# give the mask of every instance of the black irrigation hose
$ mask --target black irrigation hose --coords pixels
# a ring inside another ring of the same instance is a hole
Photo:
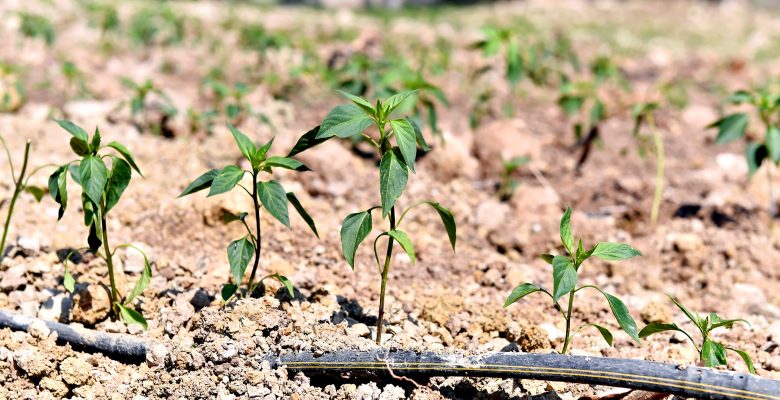
[[[390,352],[381,350],[367,351],[344,350],[319,356],[309,353],[288,354],[269,359],[276,368],[285,367],[291,372],[302,372],[311,377],[332,377],[343,376],[387,379],[396,376],[423,378],[443,376],[514,378],[583,383],[643,390],[707,399],[780,400],[780,382],[752,375],[695,367],[685,367],[639,360],[561,355],[557,354],[495,353],[479,356],[465,356],[428,352],[421,353],[408,351]],[[17,315],[0,310],[0,328],[27,331],[32,322],[39,321],[58,334],[58,342],[70,344],[74,349],[90,352],[98,352],[118,360],[128,362],[142,362],[152,343],[124,335],[106,333]]]
[[[695,367],[684,367],[640,360],[577,356],[566,356],[558,354],[498,353],[466,357],[428,352],[387,352],[379,350],[366,352],[344,351],[326,354],[318,357],[310,353],[284,355],[275,361],[278,367],[285,367],[292,372],[302,372],[309,376],[326,376],[343,375],[369,377],[401,376],[423,378],[442,376],[488,377],[534,379],[603,385],[708,399],[780,400],[780,381],[763,378],[752,375]]]
[[[105,333],[83,328],[77,328],[61,323],[46,321],[19,315],[0,310],[0,328],[9,328],[13,330],[26,331],[33,322],[38,321],[42,322],[52,331],[58,333],[57,343],[69,343],[74,349],[92,353],[98,352],[120,361],[136,363],[145,360],[148,347],[148,343],[125,335]]]

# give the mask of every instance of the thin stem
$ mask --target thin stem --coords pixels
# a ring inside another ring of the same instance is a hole
[[[403,211],[398,219],[397,224],[399,227],[403,219],[410,210],[422,204],[425,204],[430,202],[427,200],[423,200],[418,202],[417,202],[408,207]]]
[[[573,302],[574,298],[575,290],[571,290],[569,294],[569,298],[568,307],[566,314],[566,325],[565,338],[561,354],[566,354],[572,337],[570,336],[571,326],[571,320],[573,308]]]
[[[254,205],[254,209],[256,226],[256,241],[254,262],[247,288],[247,296],[251,296],[253,289],[254,280],[259,263],[262,243],[261,234],[260,209],[257,193],[257,177],[258,173],[256,171],[252,173],[253,185],[252,197]],[[240,281],[236,283],[240,286]]]
[[[107,264],[111,290],[111,306],[115,316],[118,316],[117,308],[115,304],[120,301],[118,290],[117,290],[112,258],[112,254],[108,240],[107,225],[105,201],[101,205],[100,216],[102,231],[102,238],[105,255],[105,260]]]
[[[653,135],[655,144],[657,159],[657,164],[655,190],[651,212],[651,220],[652,224],[656,224],[658,219],[665,182],[665,156],[663,139],[660,133],[656,128],[652,112],[647,114],[647,121]]]
[[[15,187],[8,210],[3,231],[2,239],[0,239],[0,261],[4,258],[5,252],[5,245],[13,212],[15,207],[16,202],[24,186],[23,182],[27,167],[29,158],[29,154],[31,143],[29,139],[25,145],[25,149],[23,163],[21,171],[17,181],[15,183]],[[12,169],[12,179],[13,177],[13,169],[9,152],[9,163]],[[3,145],[8,149],[3,140]]]
[[[13,164],[11,156],[10,150],[7,145],[7,144],[2,136],[0,136],[0,142],[5,150],[8,160],[9,166],[11,171],[11,175],[13,176],[17,175],[15,173]]]
[[[378,314],[377,329],[376,343],[381,346],[381,339],[383,324],[385,299],[386,287],[391,263],[394,241],[393,237],[391,235],[388,240],[387,252],[381,277],[380,297],[380,301]],[[395,222],[395,209],[393,205],[390,211],[390,226],[391,230],[394,230],[396,226]]]

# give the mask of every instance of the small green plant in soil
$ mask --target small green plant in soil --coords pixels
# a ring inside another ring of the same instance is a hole
[[[499,199],[505,202],[509,200],[514,194],[519,184],[519,183],[514,177],[515,172],[519,170],[522,166],[527,164],[531,159],[527,156],[522,156],[520,157],[514,157],[509,160],[503,160],[503,168],[497,192]]]
[[[674,323],[650,323],[639,332],[639,338],[645,338],[651,335],[667,331],[677,331],[685,335],[692,343],[700,357],[700,362],[707,367],[727,366],[726,350],[731,350],[740,356],[751,373],[756,373],[752,360],[748,353],[742,350],[719,343],[710,338],[710,333],[714,330],[720,328],[731,329],[735,323],[743,323],[750,325],[745,319],[723,319],[713,312],[705,316],[691,311],[671,296],[669,296],[672,301],[685,315],[688,319],[697,329],[701,337],[701,342],[696,342],[691,334],[684,330]]]
[[[652,149],[656,156],[656,171],[655,188],[651,210],[650,219],[653,224],[657,223],[665,182],[665,155],[663,139],[655,123],[654,111],[659,107],[658,103],[652,102],[636,103],[632,109],[632,116],[634,120],[633,137],[640,139],[640,157],[646,153],[643,139],[640,134],[642,126],[646,126],[650,130],[653,142]]]
[[[388,219],[389,228],[374,238],[373,247],[377,270],[381,280],[376,342],[381,345],[386,290],[395,242],[399,243],[411,260],[415,261],[415,250],[408,234],[400,229],[402,221],[409,211],[420,205],[429,205],[437,212],[443,223],[453,250],[456,242],[456,227],[452,212],[435,201],[421,201],[414,203],[401,212],[398,218],[396,211],[397,201],[407,185],[409,171],[415,172],[415,161],[419,147],[424,150],[428,149],[420,130],[411,119],[394,116],[394,112],[413,92],[400,93],[372,104],[363,98],[342,92],[352,103],[338,106],[332,109],[320,126],[299,140],[299,147],[309,147],[334,137],[346,138],[361,136],[372,145],[381,160],[379,164],[379,189],[380,205],[347,215],[342,224],[340,235],[343,255],[353,270],[357,248],[373,229],[372,210],[381,209],[381,216]],[[381,238],[388,239],[384,260],[380,260],[378,244]],[[375,136],[369,135],[368,130],[372,126],[376,128]]]
[[[149,130],[156,135],[169,136],[173,136],[166,129],[167,120],[176,115],[178,111],[175,107],[170,99],[161,88],[156,85],[153,81],[148,79],[142,83],[135,82],[127,78],[122,78],[121,81],[123,85],[131,91],[129,102],[132,121],[139,131]],[[157,107],[161,114],[161,118],[152,118],[152,107]],[[149,101],[150,95],[155,95],[160,102],[159,104],[153,104]],[[122,101],[117,108],[123,108],[128,101]]]
[[[128,33],[132,41],[137,45],[145,46],[178,44],[184,40],[186,32],[185,27],[185,18],[176,14],[173,9],[166,5],[160,6],[145,8],[140,10],[132,16]]]
[[[639,342],[636,322],[631,316],[625,304],[618,298],[606,292],[594,285],[585,285],[577,287],[578,275],[584,262],[594,256],[607,261],[617,261],[629,259],[642,254],[628,244],[605,242],[600,242],[586,251],[580,238],[576,245],[571,228],[571,208],[567,208],[560,222],[560,234],[561,242],[567,254],[561,255],[544,254],[540,257],[552,266],[553,284],[552,292],[532,283],[523,283],[515,288],[505,301],[505,308],[531,293],[540,292],[545,294],[551,298],[555,307],[566,321],[565,335],[561,354],[567,354],[573,337],[583,329],[590,327],[596,328],[610,346],[613,342],[613,336],[609,329],[595,323],[587,322],[574,329],[573,322],[573,315],[575,294],[581,290],[588,288],[598,291],[605,297],[618,325],[633,339]],[[565,310],[558,302],[563,296],[568,296],[568,306]]]
[[[294,296],[292,283],[287,277],[277,274],[268,275],[257,281],[255,280],[259,265],[262,246],[261,207],[286,227],[291,228],[288,208],[290,203],[318,238],[319,236],[314,222],[293,192],[287,192],[278,181],[272,179],[261,180],[261,174],[272,174],[274,167],[298,171],[310,170],[302,163],[292,158],[297,152],[282,156],[268,156],[274,139],[259,147],[249,138],[233,126],[227,124],[241,153],[251,166],[251,170],[244,170],[240,165],[228,165],[221,169],[213,169],[203,174],[186,187],[179,197],[185,196],[202,190],[209,189],[208,197],[228,192],[238,187],[251,197],[255,208],[251,213],[243,212],[237,215],[226,213],[223,218],[226,223],[241,222],[248,232],[245,236],[230,243],[226,249],[233,282],[224,285],[221,291],[222,299],[227,302],[235,296],[250,296],[261,282],[268,278],[276,279],[285,286],[291,297]],[[254,259],[245,293],[238,290],[243,282],[247,266]],[[246,188],[241,182],[247,173],[251,178],[251,188]],[[254,230],[249,226],[254,221]]]
[[[39,203],[45,194],[45,189],[29,184],[29,180],[37,172],[46,166],[36,168],[28,173],[28,165],[30,153],[31,142],[28,140],[25,145],[23,159],[18,178],[11,157],[11,153],[4,138],[0,135],[0,142],[5,150],[8,161],[10,171],[14,189],[8,205],[8,209],[3,228],[2,238],[0,240],[0,262],[5,257],[5,246],[13,214],[17,200],[22,192],[30,193]],[[0,208],[7,201],[4,200],[0,202]]]
[[[146,329],[147,323],[143,315],[133,308],[133,303],[149,284],[152,272],[146,255],[142,250],[131,244],[121,244],[112,248],[109,243],[109,235],[107,223],[109,212],[113,210],[130,183],[133,171],[143,176],[131,152],[121,143],[113,141],[103,146],[101,132],[96,128],[92,138],[84,129],[69,121],[61,120],[57,123],[65,130],[71,134],[70,147],[79,158],[61,166],[49,177],[48,188],[51,196],[60,206],[58,220],[62,218],[68,205],[67,179],[68,175],[82,188],[81,201],[85,224],[89,229],[87,241],[89,250],[104,260],[107,266],[110,285],[109,293],[111,304],[112,316],[121,318],[126,324],[139,324]],[[138,251],[144,258],[144,269],[132,290],[124,296],[119,293],[116,282],[114,259],[117,250],[128,248]],[[64,287],[70,292],[74,292],[75,280],[65,263]],[[110,160],[110,167],[105,163]]]
[[[46,17],[36,14],[24,12],[19,14],[21,20],[20,31],[25,37],[32,38],[38,38],[43,39],[47,46],[52,46],[56,38],[56,31],[52,23]]]
[[[764,131],[763,139],[748,131],[752,117],[746,112],[742,111],[729,114],[712,123],[708,128],[716,128],[718,131],[716,139],[717,144],[728,143],[742,138],[746,138],[745,156],[747,161],[749,177],[754,175],[766,160],[771,166],[767,170],[770,203],[769,208],[770,217],[774,219],[777,215],[777,211],[772,183],[772,171],[771,164],[780,165],[780,83],[772,83],[754,90],[742,90],[734,92],[726,99],[728,103],[735,105],[746,105],[753,109],[761,124],[758,128]]]

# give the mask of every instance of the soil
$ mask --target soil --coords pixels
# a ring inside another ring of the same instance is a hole
[[[113,399],[200,398],[324,399],[559,398],[599,397],[611,388],[520,380],[437,378],[418,387],[402,380],[387,382],[317,381],[270,367],[265,356],[291,352],[373,348],[380,287],[369,243],[359,248],[353,272],[341,255],[339,231],[343,216],[379,203],[376,161],[362,156],[350,143],[331,140],[297,157],[313,170],[302,174],[280,170],[273,173],[288,191],[294,191],[318,224],[319,241],[296,216],[291,231],[263,213],[264,244],[260,272],[283,274],[295,283],[293,298],[277,283],[268,281],[257,297],[223,304],[218,293],[230,277],[225,246],[244,234],[241,224],[223,225],[222,212],[250,210],[240,190],[208,199],[204,194],[175,198],[201,172],[240,161],[240,155],[222,119],[210,133],[188,130],[185,109],[211,104],[200,80],[218,65],[232,83],[273,72],[278,80],[264,79],[245,97],[270,123],[246,117],[239,128],[260,143],[275,137],[273,153],[282,154],[342,100],[314,76],[292,74],[288,66],[301,61],[303,46],[314,43],[323,61],[337,52],[382,52],[383,32],[406,38],[395,43],[417,66],[413,43],[432,46],[441,38],[451,41],[451,68],[430,78],[443,89],[451,105],[438,107],[441,138],[425,133],[434,150],[418,161],[400,205],[430,198],[452,209],[458,225],[457,249],[453,252],[436,214],[420,208],[403,221],[417,249],[417,262],[398,254],[390,274],[383,348],[479,354],[518,346],[522,352],[547,352],[561,348],[565,326],[545,296],[530,296],[507,308],[501,306],[513,287],[526,281],[552,288],[552,275],[538,254],[563,252],[558,237],[558,221],[566,205],[573,206],[573,232],[587,244],[603,241],[628,242],[644,256],[620,263],[590,260],[580,272],[580,283],[596,284],[626,302],[639,324],[685,320],[664,294],[672,295],[692,309],[751,322],[716,332],[714,338],[750,353],[760,376],[780,379],[780,234],[769,226],[767,165],[749,181],[741,143],[714,145],[714,131],[703,128],[720,116],[722,94],[760,82],[775,71],[767,59],[780,16],[734,1],[717,6],[696,2],[522,2],[443,10],[441,15],[401,13],[395,18],[353,10],[316,10],[291,7],[258,9],[249,5],[204,1],[171,4],[192,23],[183,44],[138,46],[123,34],[104,34],[87,22],[77,1],[40,2],[3,1],[0,60],[17,65],[28,95],[16,112],[0,114],[0,130],[19,166],[26,138],[33,142],[31,167],[72,160],[67,135],[50,117],[67,117],[89,130],[98,125],[106,140],[118,140],[132,150],[145,176],[132,182],[107,222],[113,244],[131,243],[145,250],[152,261],[153,279],[136,304],[149,321],[148,331],[108,319],[106,265],[91,253],[77,252],[68,266],[78,282],[75,295],[63,289],[64,262],[70,250],[85,246],[87,232],[75,203],[58,223],[56,203],[21,196],[10,229],[10,255],[0,262],[0,307],[7,311],[156,341],[147,361],[137,366],[55,344],[56,336],[38,325],[29,332],[0,331],[0,398],[36,399],[57,398]],[[601,139],[578,175],[575,171],[577,149],[568,119],[557,109],[554,90],[526,87],[513,97],[498,71],[475,83],[463,80],[488,61],[468,46],[480,37],[480,27],[489,22],[508,24],[528,20],[545,34],[567,28],[583,58],[609,50],[635,87],[630,95],[641,99],[654,83],[672,76],[687,82],[688,102],[683,108],[664,108],[656,117],[665,140],[667,181],[658,225],[649,223],[655,171],[654,157],[638,158],[629,110],[619,111],[602,126]],[[689,365],[699,358],[692,346],[674,334],[655,335],[638,345],[619,330],[602,296],[582,291],[573,314],[577,321],[601,323],[615,331],[615,346],[608,346],[595,330],[583,330],[573,341],[571,354],[635,358]],[[167,122],[164,136],[138,129],[127,108],[115,108],[130,95],[119,78],[154,79],[180,112]],[[222,29],[232,19],[262,23],[270,31],[288,32],[298,46],[267,50],[261,65],[255,52],[239,47],[236,30]],[[57,40],[51,47],[18,33],[22,9],[48,16],[57,28]],[[515,175],[520,187],[508,202],[499,202],[495,188],[500,179],[500,159],[529,154],[532,162]],[[73,96],[58,67],[63,58],[75,61],[93,95]],[[474,129],[468,126],[476,89],[495,88],[489,116]],[[144,266],[135,253],[119,251],[120,287],[130,288]],[[117,8],[124,22],[147,3],[134,1]],[[10,173],[0,174],[0,200],[12,195]],[[729,369],[746,370],[739,357],[730,353]],[[30,181],[45,188],[49,168]],[[502,115],[502,102],[512,100],[514,115]],[[70,185],[69,198],[78,199],[77,185]],[[375,215],[374,228],[385,225]]]

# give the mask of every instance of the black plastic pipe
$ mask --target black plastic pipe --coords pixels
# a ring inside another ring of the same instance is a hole
[[[275,360],[278,367],[285,367],[292,372],[302,372],[308,376],[388,377],[393,375],[414,378],[425,378],[441,376],[488,377],[520,379],[532,379],[603,385],[707,399],[780,400],[780,381],[763,378],[753,375],[695,367],[684,367],[641,360],[545,354],[511,353],[502,352],[479,356],[461,356],[428,352],[421,353],[404,351],[392,352],[378,350],[366,352],[343,351],[316,356],[310,353],[283,355]]]
[[[444,353],[376,350],[368,351],[343,350],[317,356],[311,353],[298,353],[267,357],[276,368],[285,367],[291,372],[302,372],[311,377],[355,377],[389,379],[394,375],[415,378],[426,378],[442,376],[483,377],[544,380],[603,385],[707,399],[780,400],[780,381],[763,378],[753,375],[695,367],[686,367],[640,360],[612,358],[502,352],[478,356],[465,356]],[[39,321],[58,334],[58,342],[70,344],[74,349],[90,352],[97,352],[118,360],[128,362],[143,362],[152,343],[124,335],[106,333],[18,315],[0,310],[0,328],[27,331],[32,322]]]

